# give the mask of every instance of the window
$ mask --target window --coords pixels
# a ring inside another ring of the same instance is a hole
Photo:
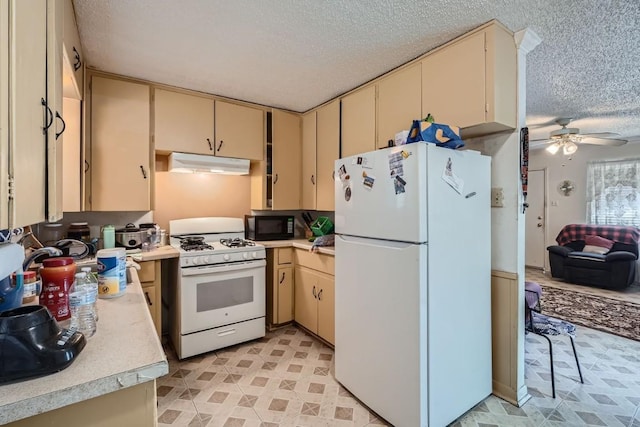
[[[587,223],[602,225],[621,225],[640,226],[640,159],[631,159],[618,161],[599,161],[589,162],[587,169]]]

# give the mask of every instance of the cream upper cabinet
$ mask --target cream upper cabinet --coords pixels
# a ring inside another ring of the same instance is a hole
[[[301,209],[316,210],[316,114],[316,110],[302,116],[302,149],[301,192]]]
[[[63,24],[63,41],[64,51],[63,49],[64,58],[68,71],[67,78],[64,83],[65,87],[65,96],[78,99],[83,99],[84,95],[84,70],[83,53],[78,32],[72,0],[56,0],[63,4],[64,11]]]
[[[90,211],[147,211],[151,209],[151,181],[153,174],[150,168],[150,87],[147,85],[93,75],[91,83],[91,159],[89,167],[91,177]]]
[[[5,201],[9,201],[9,123],[9,61],[9,47],[8,43],[0,43],[0,200]],[[0,4],[0,39],[7,40],[9,36],[9,2],[3,0]],[[9,210],[7,205],[3,205],[0,209],[0,229],[5,229],[9,228]]]
[[[155,150],[163,152],[178,152],[213,155],[214,151],[214,99],[160,89],[155,89],[154,100],[154,132]]]
[[[81,101],[77,99],[64,97],[63,100],[63,108],[66,125],[66,129],[63,136],[63,169],[62,184],[64,189],[63,194],[63,212],[78,212],[82,210],[82,196],[81,169],[83,165],[82,159],[81,128]]]
[[[54,222],[63,218],[63,135],[66,129],[65,115],[63,109],[63,34],[65,1],[47,1],[47,101],[54,118],[52,125],[47,129],[47,174],[48,178],[47,185],[47,202],[46,217],[48,222]]]
[[[421,105],[422,101],[421,82],[422,78],[420,62],[395,72],[381,80],[378,84],[377,121],[377,148],[383,148],[388,147],[388,143],[395,140],[395,134],[403,130],[409,130],[413,120],[422,118]]]
[[[263,110],[218,100],[215,100],[215,155],[223,157],[241,158],[252,160],[264,160],[265,128],[265,114]]]
[[[301,140],[301,119],[299,115],[273,109],[272,116],[272,191],[273,197],[272,206],[273,210],[295,210],[300,209]]]
[[[375,150],[376,146],[376,85],[372,84],[363,88],[344,97],[341,100],[342,107],[341,112],[342,123],[341,124],[341,157],[346,157]]]
[[[2,209],[9,209],[2,215],[4,224],[11,228],[35,224],[45,220],[46,176],[46,139],[43,133],[43,128],[53,123],[54,119],[53,113],[46,108],[47,46],[47,0],[12,0],[8,2],[2,2],[3,22],[7,19],[8,25],[0,25],[3,40],[11,40],[10,45],[1,47],[8,56],[3,59],[3,78],[2,91],[3,106],[8,104],[8,109],[2,108],[0,112],[4,125],[1,131],[4,140],[8,141],[8,155],[11,161],[6,163],[7,158],[3,158],[3,165],[10,164],[9,170],[3,170],[3,175],[10,174],[8,204],[2,203]]]
[[[464,138],[516,128],[516,64],[517,54],[513,37],[499,25],[495,24],[482,30],[471,34],[426,56],[422,61],[422,111],[424,115],[431,113],[437,122],[449,124],[464,128],[461,133]]]
[[[330,211],[334,210],[335,201],[334,196],[334,163],[339,157],[340,131],[340,100],[335,100],[330,103],[318,109],[317,114],[316,135],[317,133],[316,160],[317,175],[316,184],[316,209],[322,211]]]

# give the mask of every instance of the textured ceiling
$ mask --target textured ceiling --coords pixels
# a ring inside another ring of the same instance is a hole
[[[492,19],[497,19],[514,32],[529,27],[541,37],[542,43],[528,55],[527,82],[527,123],[531,128],[531,139],[546,137],[556,117],[574,117],[571,127],[579,127],[582,132],[617,132],[624,137],[640,139],[640,0],[432,0],[428,1],[368,0],[73,0],[87,64],[101,70],[300,112],[310,109],[430,50]]]

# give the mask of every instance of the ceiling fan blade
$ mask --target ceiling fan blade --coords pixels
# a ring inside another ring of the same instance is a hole
[[[607,138],[589,137],[585,137],[579,142],[582,144],[596,145],[611,146],[619,146],[624,145],[629,141],[622,139],[611,139]]]
[[[553,142],[551,139],[545,138],[547,139],[540,139],[530,140],[529,143],[529,148],[535,148],[543,146]]]
[[[600,133],[589,133],[581,134],[581,136],[586,138],[586,137],[607,138],[616,138],[621,136],[620,134],[611,132],[602,132]]]

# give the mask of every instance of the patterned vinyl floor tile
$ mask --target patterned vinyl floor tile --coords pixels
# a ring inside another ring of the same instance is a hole
[[[157,381],[159,426],[186,426],[205,427],[218,426],[303,427],[328,426],[382,426],[389,425],[364,406],[334,379],[334,355],[331,349],[296,327],[290,326],[269,333],[264,338],[181,361],[177,360],[170,346],[165,347],[169,361],[169,373]],[[552,337],[557,398],[551,398],[551,388],[548,344],[544,338],[531,334],[525,336],[525,379],[531,398],[521,409],[490,395],[451,425],[458,427],[503,427],[522,426],[541,427],[590,425],[640,427],[640,343],[580,326],[575,340],[585,382],[581,385],[569,339],[565,337]]]

